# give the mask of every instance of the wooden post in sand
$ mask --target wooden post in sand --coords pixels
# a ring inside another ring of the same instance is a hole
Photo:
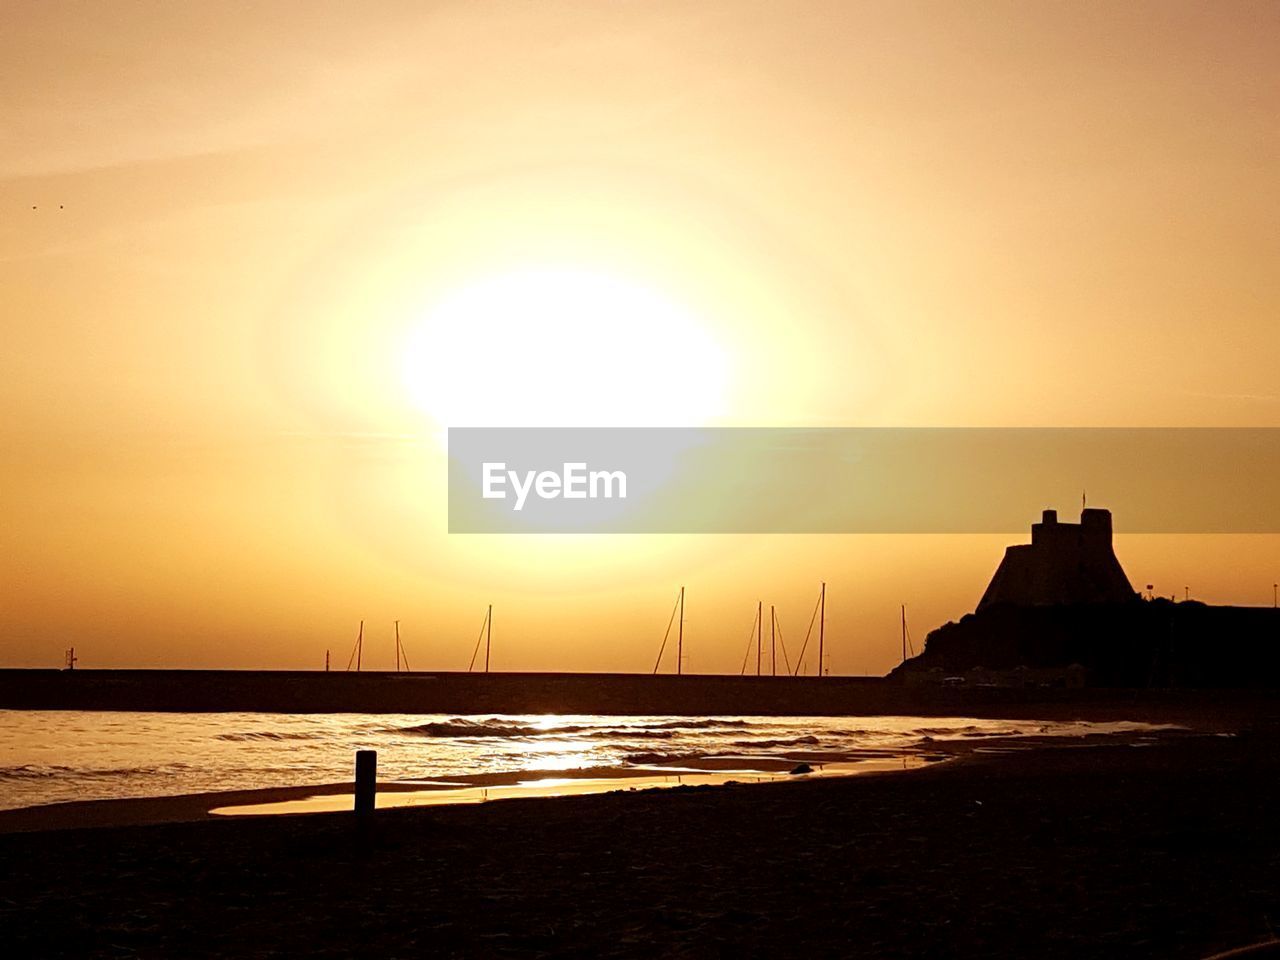
[[[375,807],[377,755],[375,750],[360,750],[356,752],[355,813],[363,817],[371,815]]]

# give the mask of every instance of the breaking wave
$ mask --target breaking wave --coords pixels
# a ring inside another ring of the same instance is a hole
[[[731,742],[733,747],[752,749],[816,745],[821,742],[818,737],[811,735],[805,735],[791,738],[779,739],[751,740],[739,740]]]
[[[749,726],[746,720],[713,719],[680,721],[676,720],[640,724],[605,727],[587,724],[565,724],[550,726],[495,717],[479,720],[455,717],[444,721],[436,721],[405,727],[385,728],[383,732],[404,733],[425,737],[446,738],[522,738],[578,736],[603,739],[650,738],[666,739],[685,731],[704,731],[718,729],[734,729]]]
[[[60,780],[71,774],[78,778],[86,780],[105,780],[143,776],[166,775],[178,775],[186,768],[186,764],[173,764],[166,767],[130,767],[86,769],[60,765],[47,765],[26,764],[14,766],[0,767],[0,781],[27,781]]]

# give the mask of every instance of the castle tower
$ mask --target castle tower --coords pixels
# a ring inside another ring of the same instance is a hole
[[[1083,509],[1079,523],[1059,523],[1056,510],[1045,510],[1040,522],[1032,525],[1032,543],[1010,546],[978,605],[978,610],[1002,604],[1018,606],[1124,602],[1137,596],[1113,551],[1111,513],[1104,509]]]

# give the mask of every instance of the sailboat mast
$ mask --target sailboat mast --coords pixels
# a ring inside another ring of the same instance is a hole
[[[906,630],[905,605],[902,605],[901,610],[901,659],[903,663],[907,659],[906,642]]]
[[[399,624],[399,620],[395,620],[395,641],[396,663],[396,671],[400,673],[400,647]]]
[[[760,638],[764,633],[764,600],[756,600],[755,605],[755,676],[760,676]]]
[[[403,664],[404,671],[409,672],[413,672],[408,661],[407,654],[399,637],[398,624],[397,620],[397,643],[399,654],[399,658]]]
[[[775,606],[771,604],[771,675],[776,677],[776,621]]]
[[[824,673],[824,639],[825,617],[825,589],[826,585],[824,581],[821,586],[820,603],[819,636],[819,653],[818,676],[821,677]]]
[[[356,667],[358,673],[361,669],[362,651],[363,627],[363,619],[360,623],[357,642],[357,662]]]
[[[679,611],[678,640],[677,673],[678,675],[682,673],[683,654],[683,643],[684,603],[685,591],[684,585],[680,589]]]
[[[488,604],[486,623],[486,643],[485,647],[486,651],[485,668],[485,672],[488,673],[490,664],[491,634],[492,622],[492,604]]]

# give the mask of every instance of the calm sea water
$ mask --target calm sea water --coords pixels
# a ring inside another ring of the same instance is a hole
[[[839,718],[791,717],[692,718],[686,717],[371,715],[359,714],[295,715],[259,713],[199,714],[41,711],[0,711],[0,809],[62,801],[164,795],[350,781],[355,749],[378,749],[380,780],[416,780],[469,774],[553,771],[671,763],[694,766],[719,758],[732,758],[745,769],[772,761],[854,760],[915,755],[943,739],[1063,736],[1155,730],[1143,724],[1048,723],[957,718],[879,717]]]

